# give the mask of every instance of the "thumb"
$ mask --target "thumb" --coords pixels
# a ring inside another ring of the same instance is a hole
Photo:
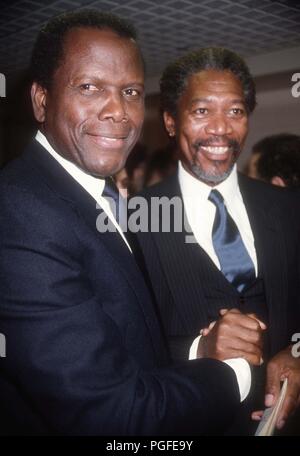
[[[276,364],[271,362],[268,365],[267,370],[267,374],[265,392],[265,407],[269,407],[273,406],[278,398],[280,390],[280,379],[279,370]]]
[[[228,309],[223,308],[222,310],[221,308],[219,312],[221,316],[224,316],[228,311]]]
[[[215,326],[216,322],[217,321],[214,321],[210,323],[208,327],[202,329],[201,331],[201,335],[203,336],[207,336],[213,328]]]

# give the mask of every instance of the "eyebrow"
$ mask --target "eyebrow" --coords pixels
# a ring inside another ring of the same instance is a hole
[[[246,103],[244,99],[234,99],[230,101],[232,102],[230,103],[236,103],[245,104]]]
[[[106,79],[103,77],[95,75],[93,75],[89,73],[83,73],[73,77],[70,79],[71,83],[76,83],[81,80],[86,79],[90,81],[92,83],[106,83]],[[135,81],[130,81],[125,83],[124,86],[134,85],[138,85],[144,88],[145,85],[143,80],[137,80]]]
[[[210,103],[214,101],[213,100],[212,97],[206,97],[208,98],[202,97],[198,98],[192,99],[192,104],[199,102],[206,102]],[[245,104],[245,100],[241,99],[234,99],[229,101],[231,102],[229,103],[234,103]]]

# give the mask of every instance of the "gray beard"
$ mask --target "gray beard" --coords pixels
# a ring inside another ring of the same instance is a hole
[[[213,186],[218,184],[228,178],[233,168],[235,163],[232,163],[232,164],[229,169],[225,172],[223,174],[219,175],[212,173],[207,173],[205,172],[196,165],[194,163],[191,168],[191,169],[195,176],[201,181],[208,184],[213,184]]]

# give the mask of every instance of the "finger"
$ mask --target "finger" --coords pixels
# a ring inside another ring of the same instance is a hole
[[[296,405],[295,402],[295,398],[289,397],[287,397],[284,401],[283,406],[282,404],[282,409],[279,414],[276,424],[277,429],[282,429],[284,426],[288,417],[292,414],[295,409]]]
[[[208,328],[210,332],[212,330],[216,323],[216,321],[214,321],[210,323]]]
[[[288,417],[296,410],[300,394],[300,390],[299,379],[292,374],[288,376],[288,383],[286,397],[283,402],[282,407],[278,416],[278,419],[276,424],[278,429],[281,429],[284,425]]]
[[[270,407],[274,405],[274,404],[278,398],[280,390],[280,371],[279,367],[276,362],[270,361],[267,366],[266,386],[265,389],[265,405],[266,407]]]
[[[215,326],[216,322],[217,321],[214,321],[210,323],[209,326],[200,330],[200,335],[203,336],[207,336],[213,328]]]
[[[252,313],[248,313],[250,314],[245,314],[249,317],[255,320],[259,323],[261,329],[264,330],[267,328],[266,324],[257,317],[256,314]]]
[[[238,327],[246,328],[254,331],[261,332],[262,330],[260,323],[256,319],[251,317],[246,314],[244,314],[238,313],[232,310],[230,310],[220,319],[223,323],[227,322],[227,324],[231,327],[235,326]]]
[[[251,417],[253,420],[257,421],[261,420],[261,419],[263,415],[263,411],[254,411],[256,412],[252,412]]]
[[[245,314],[243,319],[241,319],[241,323],[248,328],[260,332],[265,330],[266,329],[266,325],[263,322],[256,318],[254,318],[248,314]]]
[[[226,314],[227,313],[234,314],[238,314],[242,315],[239,309],[234,308],[230,309],[228,309],[222,308],[224,309],[220,309],[220,311],[219,311],[222,316]]]
[[[217,336],[220,344],[225,344],[233,348],[237,348],[248,352],[252,352],[254,350],[258,355],[258,351],[260,352],[260,356],[262,356],[263,341],[262,332],[259,330],[253,330],[243,326],[238,325],[226,320],[219,323],[218,331]]]
[[[231,347],[234,349],[241,352],[242,353],[255,356],[257,360],[258,365],[262,356],[262,347],[256,343],[250,342],[249,338],[243,337],[236,337],[234,341],[234,345]]]
[[[226,309],[220,309],[220,311],[219,312],[221,316],[223,316],[230,310]]]
[[[244,327],[240,327],[236,336],[237,337],[245,342],[255,345],[261,351],[262,351],[263,343],[263,339],[262,334],[260,330],[255,330]],[[248,350],[251,351],[253,350]]]

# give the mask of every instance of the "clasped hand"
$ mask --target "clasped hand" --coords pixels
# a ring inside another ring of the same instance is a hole
[[[201,333],[203,337],[199,341],[197,354],[198,358],[202,358],[207,357],[222,360],[234,358],[243,358],[253,365],[259,366],[262,362],[262,358],[263,340],[262,336],[266,326],[263,322],[259,320],[255,314],[243,314],[237,309],[222,309],[220,312],[220,318],[216,321],[211,323],[208,328],[204,328]]]

